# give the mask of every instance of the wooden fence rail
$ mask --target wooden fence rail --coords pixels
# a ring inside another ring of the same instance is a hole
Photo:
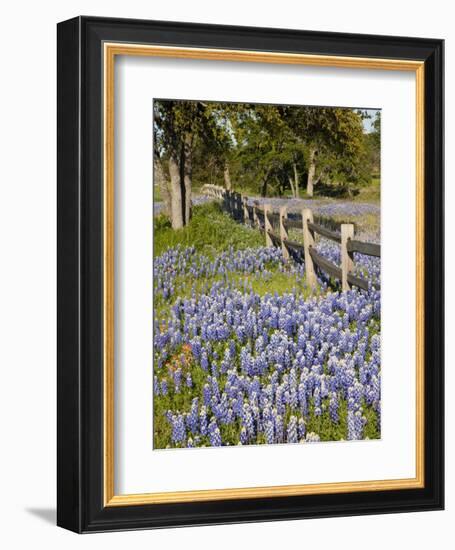
[[[347,247],[350,252],[355,252],[376,257],[381,257],[381,248],[379,244],[369,243],[352,239],[348,242]]]
[[[328,239],[338,243],[341,243],[341,235],[338,234],[320,225],[319,225],[312,223],[308,223],[309,228],[315,232]]]
[[[287,219],[285,222],[285,227],[288,229],[301,229],[302,227],[302,223],[301,216],[297,217],[299,218],[293,219]]]
[[[202,191],[205,195],[221,200],[225,210],[235,219],[260,230],[265,234],[266,246],[272,246],[281,247],[285,260],[289,259],[290,255],[297,260],[304,259],[306,277],[309,285],[314,288],[317,284],[316,273],[316,267],[330,276],[341,281],[343,291],[350,290],[354,285],[364,290],[370,289],[368,281],[355,275],[354,252],[375,257],[381,257],[380,245],[361,241],[354,238],[354,224],[341,224],[340,234],[314,222],[313,215],[311,209],[303,209],[301,215],[292,214],[292,218],[288,218],[286,207],[281,207],[279,212],[273,212],[271,204],[265,204],[261,207],[256,201],[250,206],[248,197],[239,194],[214,185],[204,185]],[[317,252],[315,248],[315,233],[341,245],[341,268],[334,264]],[[288,234],[289,229],[303,230],[303,244],[289,239]],[[374,287],[380,289],[379,284]]]

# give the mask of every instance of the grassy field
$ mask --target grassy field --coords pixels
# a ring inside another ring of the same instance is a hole
[[[366,202],[375,203],[379,204],[380,200],[380,177],[373,177],[370,185],[365,187],[361,187],[358,194],[354,198],[355,201],[360,202]]]
[[[181,246],[185,247],[193,246],[197,251],[212,256],[216,253],[226,250],[230,247],[240,250],[251,247],[257,247],[264,244],[264,240],[259,232],[239,224],[225,213],[216,201],[193,208],[193,217],[189,225],[177,231],[172,230],[168,217],[163,214],[155,218],[154,229],[154,256],[160,256],[166,249]]]

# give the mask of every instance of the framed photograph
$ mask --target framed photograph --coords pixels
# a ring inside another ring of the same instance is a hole
[[[85,532],[443,509],[443,427],[443,40],[80,17],[58,24],[58,525],[76,532]]]

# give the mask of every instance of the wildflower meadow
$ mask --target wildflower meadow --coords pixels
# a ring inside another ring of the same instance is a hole
[[[208,255],[192,246],[178,245],[168,248],[155,258],[154,397],[154,440],[156,448],[311,442],[315,441],[354,440],[380,437],[381,389],[380,332],[380,291],[373,288],[369,291],[353,290],[346,292],[330,288],[330,281],[323,276],[319,279],[319,291],[313,295],[305,282],[303,262],[284,261],[280,248],[259,246],[237,249],[228,244],[227,249]],[[361,271],[374,281],[380,277],[380,261],[359,254],[356,263]],[[321,238],[317,250],[336,264],[340,262],[338,247]],[[211,209],[220,218],[228,217],[211,204]],[[256,230],[241,227],[235,229],[247,234]]]
[[[195,144],[213,139],[193,150],[193,185],[190,204],[176,214],[170,195],[164,182],[168,176],[162,169],[164,180],[155,185],[154,252],[154,328],[153,386],[150,397],[153,401],[153,440],[155,449],[282,444],[301,444],[329,441],[376,439],[381,438],[381,258],[356,252],[351,256],[354,275],[366,281],[364,289],[354,284],[344,291],[339,280],[317,267],[317,285],[308,284],[304,252],[285,256],[280,246],[267,245],[263,227],[233,218],[218,199],[204,196],[200,189],[208,177],[224,177],[224,189],[237,177],[239,190],[248,198],[248,204],[269,205],[276,211],[286,205],[289,219],[310,207],[316,222],[336,232],[342,223],[353,223],[356,238],[368,243],[380,243],[379,179],[369,178],[377,168],[374,158],[361,157],[370,168],[364,182],[359,171],[354,188],[350,187],[356,168],[346,156],[336,165],[342,142],[334,144],[333,154],[327,145],[317,164],[309,141],[301,150],[295,118],[315,115],[304,110],[289,114],[284,108],[266,112],[256,107],[226,108],[202,104],[199,110],[165,101],[157,107],[157,121],[167,122],[154,131],[164,167],[169,165],[169,177],[173,177],[173,140],[165,140],[169,127],[178,136],[180,121],[205,113],[194,132],[213,119],[213,125],[194,137]],[[272,133],[265,153],[256,142],[257,126],[264,118],[263,132],[279,117],[282,134],[293,144],[288,153],[275,154]],[[342,139],[372,141],[361,123],[366,114],[341,109],[330,120],[344,128],[348,122],[357,134]],[[341,269],[340,244],[317,234],[314,244],[316,253]],[[289,169],[291,189],[279,187],[281,174],[254,189],[252,180],[259,181],[264,159],[272,166]],[[311,161],[324,184],[315,182],[299,195],[298,177],[313,177]],[[288,235],[296,243],[303,243],[302,231],[295,222]],[[220,136],[225,122],[229,117],[229,130]],[[231,177],[226,181],[227,158],[230,163]],[[342,187],[333,186],[344,176]],[[348,164],[349,176],[341,175]]]

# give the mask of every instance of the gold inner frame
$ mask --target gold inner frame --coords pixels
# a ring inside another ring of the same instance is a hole
[[[103,99],[104,119],[104,220],[104,294],[103,298],[104,348],[104,506],[115,506],[257,498],[277,497],[316,494],[326,494],[418,488],[424,488],[424,62],[418,61],[279,53],[233,50],[175,47],[118,43],[104,43],[103,55],[104,71]],[[416,476],[413,478],[276,486],[115,495],[114,490],[114,356],[114,186],[114,81],[115,59],[116,55],[168,57],[175,58],[302,65],[347,68],[405,71],[415,72],[416,81],[416,435],[415,450]]]

